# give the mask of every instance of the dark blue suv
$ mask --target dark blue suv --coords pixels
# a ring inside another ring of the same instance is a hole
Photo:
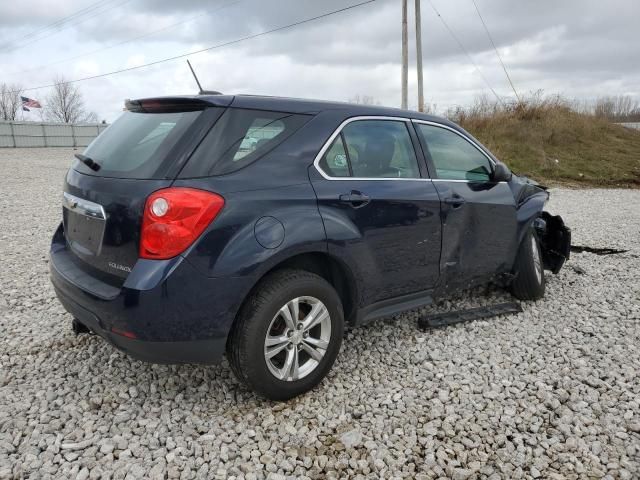
[[[92,331],[137,359],[162,363],[216,363],[225,352],[237,377],[267,398],[286,399],[311,389],[327,374],[339,352],[344,328],[426,305],[449,292],[491,281],[504,283],[520,299],[539,299],[545,292],[544,268],[556,273],[569,255],[570,233],[560,218],[542,211],[549,193],[534,182],[513,174],[465,130],[446,120],[414,112],[370,106],[254,96],[203,95],[190,97],[153,98],[127,102],[127,111],[86,149],[68,172],[64,186],[62,221],[51,242],[51,276],[58,298],[74,318],[75,331]]]

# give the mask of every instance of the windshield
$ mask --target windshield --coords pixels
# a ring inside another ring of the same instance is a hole
[[[73,168],[85,174],[107,177],[142,179],[157,179],[164,178],[175,159],[171,152],[188,129],[200,115],[201,111],[161,113],[136,113],[127,111],[123,114],[88,146],[84,154],[99,166],[98,171],[77,160]]]

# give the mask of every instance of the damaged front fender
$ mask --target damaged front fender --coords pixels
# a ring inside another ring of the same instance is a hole
[[[571,246],[571,229],[564,224],[563,219],[559,216],[554,216],[542,210],[549,197],[547,188],[527,178],[514,175],[510,185],[516,201],[519,232],[518,244],[520,244],[526,233],[533,226],[539,240],[545,269],[557,274],[565,262],[569,259]]]
[[[547,212],[543,212],[534,220],[533,225],[537,234],[541,246],[542,258],[545,269],[549,270],[556,274],[558,273],[566,261],[570,258],[571,240],[571,229],[565,225],[563,220],[559,215],[553,216]]]

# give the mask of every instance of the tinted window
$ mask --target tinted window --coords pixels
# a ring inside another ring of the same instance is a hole
[[[282,142],[304,124],[310,117],[306,115],[300,115],[278,112],[228,108],[219,119],[195,152],[179,176],[184,178],[213,176],[233,172],[253,162]]]
[[[157,113],[143,113],[125,112],[87,147],[84,154],[100,165],[100,169],[96,172],[77,160],[73,168],[86,174],[109,177],[144,179],[163,178],[174,159],[168,154],[201,113],[199,110],[189,112]]]
[[[320,165],[328,175],[337,176],[350,176],[364,178],[420,178],[419,168],[409,133],[404,122],[383,120],[359,120],[347,124],[322,159]]]
[[[480,181],[489,181],[492,169],[489,159],[475,146],[459,135],[447,129],[425,124],[418,124],[418,129],[423,137],[435,167],[438,178],[445,179]]]

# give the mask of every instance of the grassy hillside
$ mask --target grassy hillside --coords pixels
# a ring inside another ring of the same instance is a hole
[[[550,99],[527,101],[508,107],[501,107],[480,102],[468,110],[455,112],[452,118],[474,135],[514,171],[550,185],[565,184],[611,187],[640,187],[640,131],[625,128],[590,114],[579,113],[571,109],[567,103],[555,97]]]

